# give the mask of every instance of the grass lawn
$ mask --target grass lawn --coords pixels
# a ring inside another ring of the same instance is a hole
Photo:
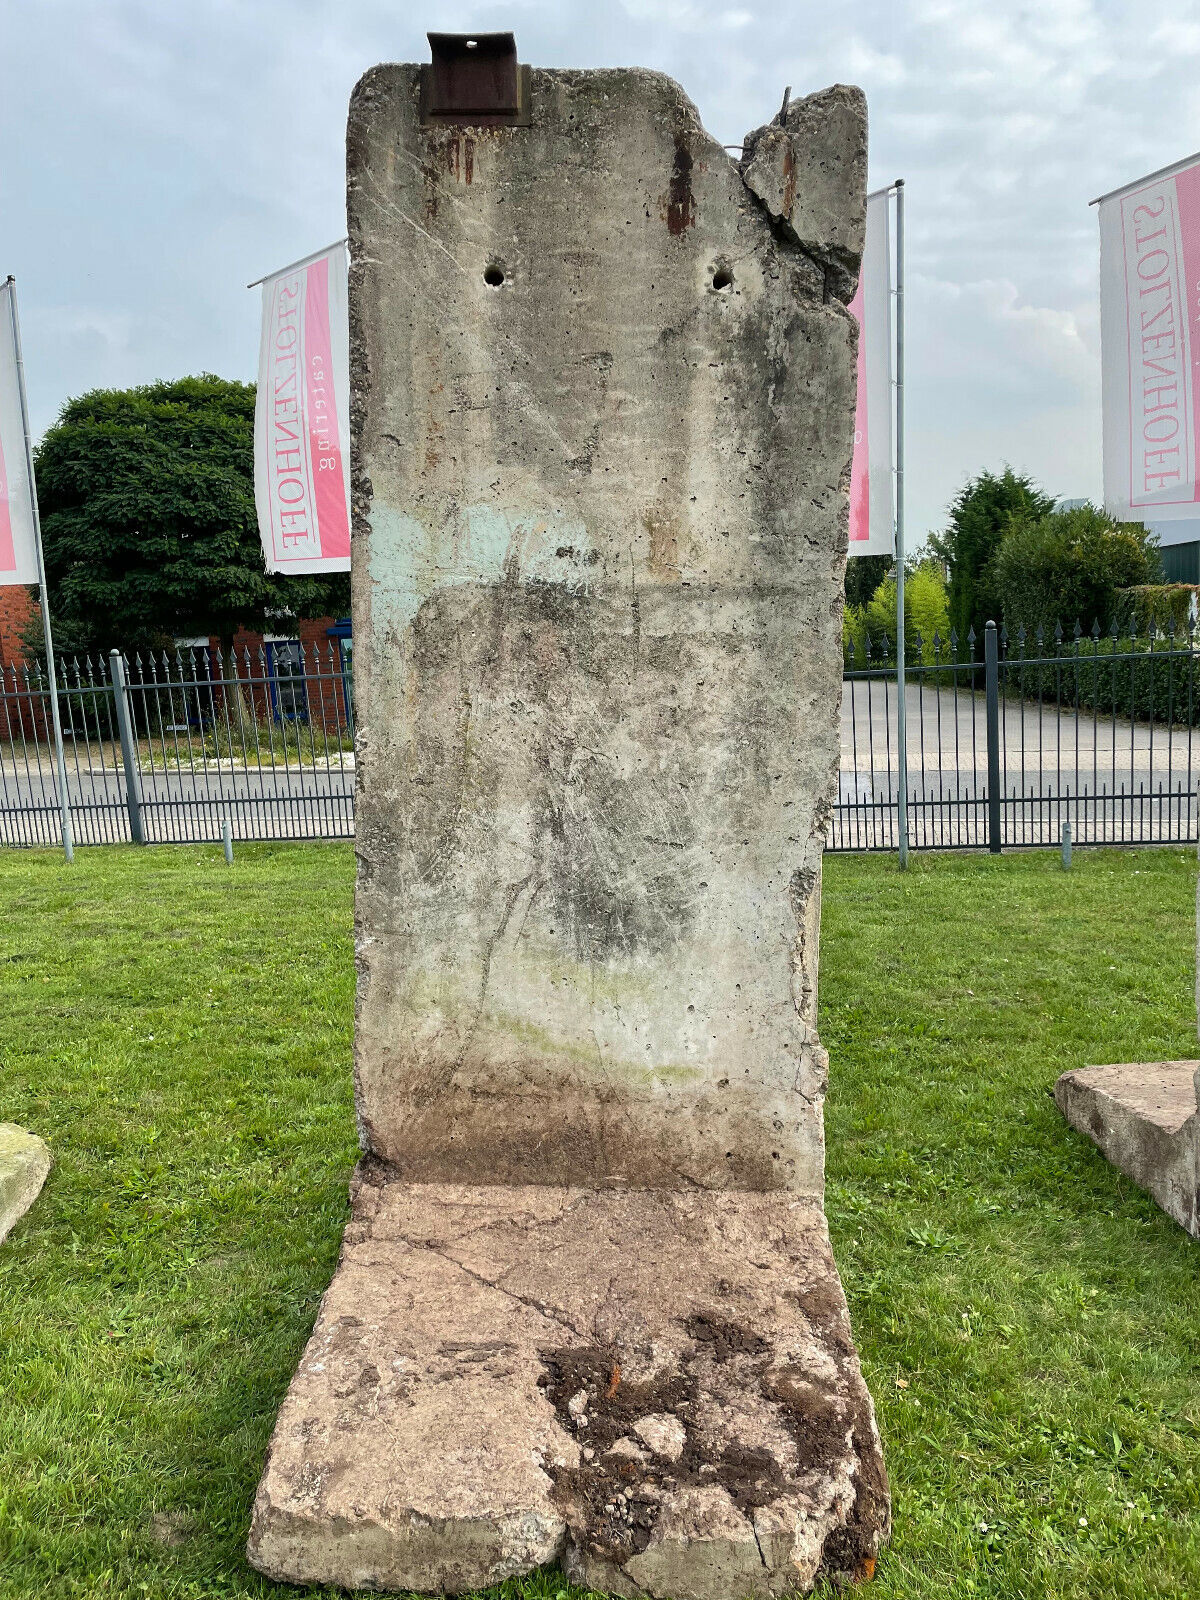
[[[1060,1070],[1092,1062],[1196,1055],[1192,999],[1194,857],[1184,849],[1078,852],[1068,875],[1053,854],[917,858],[903,878],[890,859],[835,857],[826,862],[821,1027],[832,1058],[828,1111],[830,1221],[893,1477],[897,1534],[878,1568],[874,1597],[1200,1595],[1200,1249],[1060,1120],[1049,1091]],[[0,1249],[0,1600],[89,1596],[199,1597],[281,1595],[242,1561],[248,1512],[274,1415],[335,1263],[355,1145],[349,1065],[352,995],[350,847],[294,845],[240,847],[232,870],[212,848],[84,849],[70,871],[53,852],[0,852],[0,1114],[47,1136],[57,1161],[41,1200]],[[507,1592],[553,1600],[562,1583],[547,1573]]]

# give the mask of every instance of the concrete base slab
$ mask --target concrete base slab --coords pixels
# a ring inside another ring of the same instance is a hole
[[[820,1570],[866,1576],[889,1529],[890,1505],[878,1438],[820,1205],[787,1193],[679,1192],[407,1184],[371,1159],[357,1173],[341,1260],[277,1422],[253,1515],[248,1551],[252,1565],[277,1580],[456,1594],[559,1560],[575,1581],[616,1594],[715,1600],[807,1589]]]
[[[1071,1125],[1091,1138],[1115,1167],[1152,1195],[1159,1205],[1194,1237],[1200,1237],[1200,1061],[1129,1063],[1090,1067],[1062,1074],[1055,1087],[1056,1102]]]
[[[13,1124],[0,1122],[0,1242],[4,1239],[13,1226],[28,1210],[40,1192],[51,1167],[50,1151],[43,1139]]]

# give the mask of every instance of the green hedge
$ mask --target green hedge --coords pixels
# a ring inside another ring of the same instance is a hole
[[[1002,691],[1008,696],[1043,700],[1103,716],[1186,725],[1200,724],[1200,673],[1186,633],[1172,644],[1158,636],[1152,646],[1148,637],[1104,638],[1094,646],[1089,639],[1064,645],[1055,660],[1023,665],[1020,648],[1011,646],[1001,674]],[[1044,649],[1039,654],[1047,657],[1054,652]],[[1026,655],[1039,653],[1027,646]]]

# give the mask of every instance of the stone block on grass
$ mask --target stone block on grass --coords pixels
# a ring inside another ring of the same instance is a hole
[[[50,1169],[51,1161],[48,1145],[40,1138],[13,1123],[0,1123],[0,1242],[4,1239],[14,1225],[28,1210],[40,1192]]]
[[[1162,1209],[1194,1237],[1200,1238],[1200,1060],[1124,1063],[1088,1067],[1062,1074],[1055,1085],[1055,1100],[1069,1123],[1094,1141],[1110,1163],[1152,1196]]]

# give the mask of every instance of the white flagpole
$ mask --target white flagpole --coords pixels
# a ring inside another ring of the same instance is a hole
[[[899,868],[907,869],[909,852],[906,715],[906,675],[904,609],[905,559],[904,524],[904,179],[896,180],[896,303],[895,556],[897,572],[897,703],[898,825]]]
[[[67,863],[73,862],[74,854],[56,673],[32,445],[16,300],[16,279],[10,274],[7,279],[16,370],[25,448],[26,465],[35,538],[37,569],[48,674],[48,684],[56,761],[63,851]]]

